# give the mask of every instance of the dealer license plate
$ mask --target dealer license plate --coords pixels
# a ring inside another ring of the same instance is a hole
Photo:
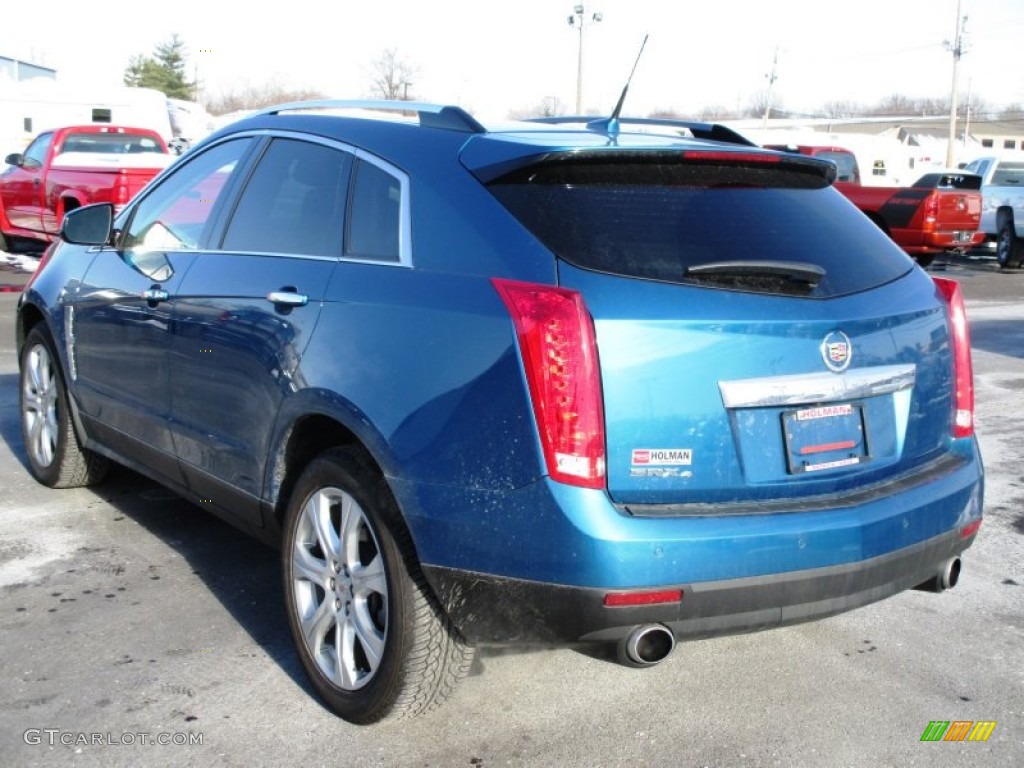
[[[859,465],[869,460],[867,430],[862,406],[854,403],[836,403],[783,412],[782,425],[786,449],[788,470],[792,474],[829,471]]]

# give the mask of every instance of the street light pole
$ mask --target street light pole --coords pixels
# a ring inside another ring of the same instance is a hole
[[[774,83],[777,79],[778,49],[777,45],[773,57],[772,68],[770,73],[764,75],[768,82],[768,86],[762,124],[762,129],[766,129],[771,112],[772,100],[772,95]]]
[[[582,114],[582,82],[583,60],[583,35],[585,23],[585,9],[583,4],[576,4],[573,9],[573,14],[568,17],[568,23],[570,27],[576,27],[578,31],[578,53],[576,99],[576,115]],[[603,13],[597,12],[592,14],[589,23],[601,22],[603,18]]]
[[[954,165],[958,100],[958,63],[964,51],[963,31],[968,17],[960,15],[961,2],[958,0],[956,15],[956,30],[953,42],[945,41],[945,47],[953,53],[951,104],[946,160],[946,167],[951,169]]]

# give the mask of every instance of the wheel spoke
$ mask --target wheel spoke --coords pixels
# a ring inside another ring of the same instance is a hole
[[[335,635],[335,644],[337,663],[335,682],[346,690],[353,690],[360,687],[359,673],[355,661],[355,646],[356,632],[351,617],[338,616],[338,629]]]
[[[341,505],[340,544],[343,561],[350,571],[353,571],[361,565],[359,557],[359,547],[361,530],[365,522],[362,511],[359,506],[351,496],[344,494]]]
[[[292,567],[293,578],[297,580],[305,580],[326,590],[330,576],[329,563],[316,557],[297,541],[293,552]]]
[[[384,634],[375,625],[370,614],[368,606],[361,601],[353,614],[351,623],[368,662],[371,672],[377,669],[383,655],[385,644]]]
[[[364,599],[370,595],[376,593],[386,598],[387,592],[387,587],[383,561],[382,557],[378,554],[370,563],[364,566],[360,565],[352,570],[351,575],[355,596]]]
[[[33,394],[40,395],[45,391],[45,381],[48,367],[48,355],[42,347],[36,347],[29,356],[28,369],[31,386]]]
[[[335,621],[335,616],[332,597],[328,594],[308,619],[301,619],[301,628],[311,654],[315,657],[319,655],[322,649],[323,640]]]
[[[307,503],[304,511],[310,522],[324,556],[328,561],[340,559],[340,548],[338,535],[332,523],[330,512],[332,497],[322,490],[312,496]]]

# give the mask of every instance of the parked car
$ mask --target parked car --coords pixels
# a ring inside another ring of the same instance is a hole
[[[151,179],[168,165],[172,158],[161,134],[149,129],[109,125],[84,125],[64,127],[40,133],[23,153],[9,153],[4,160],[8,167],[0,175],[0,251],[16,247],[40,252],[57,237],[62,219],[66,212],[90,203],[109,202],[121,207]]]
[[[974,159],[965,167],[965,171],[980,175],[982,179],[983,210],[980,225],[986,243],[994,244],[995,256],[1001,268],[1020,268],[1024,262],[1024,160],[989,156]]]
[[[626,118],[583,125],[523,123],[487,128],[461,109],[406,103],[329,102],[282,106],[234,123],[205,139],[149,185],[115,219],[109,203],[67,213],[61,239],[23,292],[17,318],[22,433],[32,475],[54,488],[96,483],[113,460],[144,473],[261,539],[280,546],[287,615],[299,657],[317,691],[334,711],[357,724],[415,714],[440,703],[468,668],[477,645],[609,643],[628,666],[654,666],[681,640],[763,629],[830,616],[918,586],[938,591],[953,586],[983,518],[983,472],[974,432],[970,346],[958,284],[925,273],[832,187],[833,163],[758,149],[722,126],[673,122],[632,130]]]
[[[833,161],[838,167],[835,187],[841,192],[923,267],[929,266],[936,257],[950,252],[967,250],[982,242],[984,234],[978,231],[982,207],[981,180],[975,175],[961,171],[926,174],[909,187],[889,187],[861,186],[859,168],[854,153],[841,147],[806,145],[766,145],[766,148],[799,153]]]

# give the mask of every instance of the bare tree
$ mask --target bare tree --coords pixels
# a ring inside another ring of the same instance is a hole
[[[825,116],[831,118],[846,118],[855,117],[863,113],[864,108],[856,103],[851,101],[841,100],[833,100],[825,103],[822,108],[822,111]]]
[[[550,96],[544,98],[539,102],[530,106],[517,108],[510,110],[508,114],[509,118],[515,120],[537,117],[550,117],[566,114],[566,107],[556,96]]]
[[[410,100],[409,90],[419,69],[398,56],[397,49],[391,48],[384,51],[379,58],[371,63],[371,73],[372,93],[376,97],[388,100]]]
[[[771,94],[767,89],[753,95],[748,102],[747,107],[742,111],[742,116],[747,117],[763,117],[770,106],[771,111],[769,117],[773,116],[777,117],[783,112],[784,108],[782,100],[777,95]],[[769,105],[769,97],[771,100]]]
[[[1020,120],[1024,115],[1024,105],[1018,102],[1009,104],[1002,108],[998,113],[998,117],[1003,120]]]
[[[290,89],[271,83],[259,86],[248,85],[242,88],[205,99],[205,107],[214,116],[249,109],[257,109],[290,102],[321,99],[325,98],[324,93],[311,89]]]
[[[648,117],[655,119],[680,120],[685,118],[682,114],[671,108],[656,108],[649,113]]]
[[[864,114],[872,116],[911,116],[919,113],[921,105],[919,100],[900,94],[892,94],[877,102],[874,106],[870,106],[865,109]]]
[[[698,119],[707,122],[716,121],[726,119],[731,119],[736,117],[735,109],[720,104],[716,104],[705,107],[698,112]]]

